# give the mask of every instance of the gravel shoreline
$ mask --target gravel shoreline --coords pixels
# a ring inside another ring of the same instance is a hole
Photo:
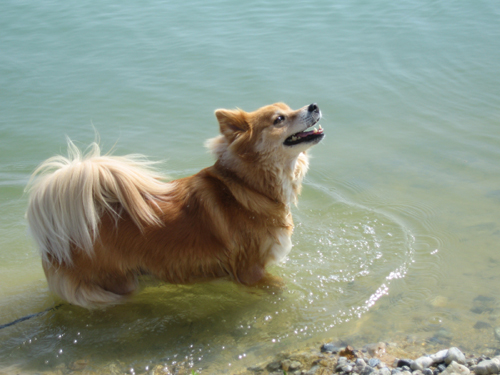
[[[347,375],[450,375],[454,374],[465,375],[473,374],[478,375],[500,374],[500,342],[496,349],[490,350],[491,354],[466,354],[460,348],[454,347],[447,348],[428,353],[421,347],[422,355],[418,354],[418,346],[404,347],[395,343],[380,342],[366,345],[360,348],[355,348],[351,346],[342,346],[333,342],[322,344],[320,348],[307,351],[299,351],[292,353],[281,353],[272,361],[261,365],[250,367],[237,375],[328,375],[332,374]]]

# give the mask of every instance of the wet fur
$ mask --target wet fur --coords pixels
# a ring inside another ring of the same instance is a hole
[[[144,158],[133,156],[125,157],[101,156],[98,145],[93,144],[87,154],[82,154],[69,140],[69,156],[51,158],[39,167],[29,188],[30,194],[27,217],[31,232],[42,256],[42,264],[51,290],[68,302],[88,308],[121,302],[136,290],[138,275],[146,273],[168,283],[190,283],[226,277],[245,285],[265,283],[267,279],[266,266],[282,260],[290,251],[293,226],[290,204],[295,203],[308,165],[306,151],[314,142],[291,147],[282,145],[286,138],[320,119],[319,109],[313,113],[306,107],[294,111],[284,104],[277,103],[250,113],[239,110],[217,110],[216,115],[219,122],[221,135],[207,142],[207,146],[217,157],[215,164],[192,176],[165,183]],[[283,123],[275,124],[278,114],[287,118]]]

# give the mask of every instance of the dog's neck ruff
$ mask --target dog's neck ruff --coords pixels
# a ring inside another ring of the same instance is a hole
[[[214,167],[223,175],[225,175],[242,184],[273,202],[282,204],[289,206],[296,203],[298,194],[300,194],[302,180],[308,168],[308,157],[302,152],[298,157],[287,162],[281,162],[271,159],[249,163],[231,155],[229,149],[219,157]]]

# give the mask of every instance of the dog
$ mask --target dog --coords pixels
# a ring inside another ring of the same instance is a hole
[[[321,109],[314,103],[294,111],[284,103],[276,103],[251,112],[221,109],[215,111],[221,134],[207,141],[206,145],[216,158],[215,164],[192,176],[166,182],[146,158],[132,155],[124,157],[101,155],[96,141],[83,153],[68,139],[68,157],[58,156],[48,159],[35,171],[28,186],[29,198],[26,216],[31,234],[41,254],[42,264],[50,290],[69,303],[87,308],[92,308],[121,303],[138,288],[138,276],[147,274],[167,283],[184,284],[226,278],[247,286],[266,285],[273,277],[265,271],[267,266],[282,261],[290,251],[293,226],[290,206],[296,203],[308,165],[307,149],[324,139],[323,128],[314,128],[321,117]]]

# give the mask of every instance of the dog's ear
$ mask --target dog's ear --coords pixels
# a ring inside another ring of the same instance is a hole
[[[234,110],[219,109],[215,111],[215,115],[219,123],[220,127],[220,132],[227,138],[231,141],[240,134],[245,132],[250,129],[244,111],[238,109]]]

